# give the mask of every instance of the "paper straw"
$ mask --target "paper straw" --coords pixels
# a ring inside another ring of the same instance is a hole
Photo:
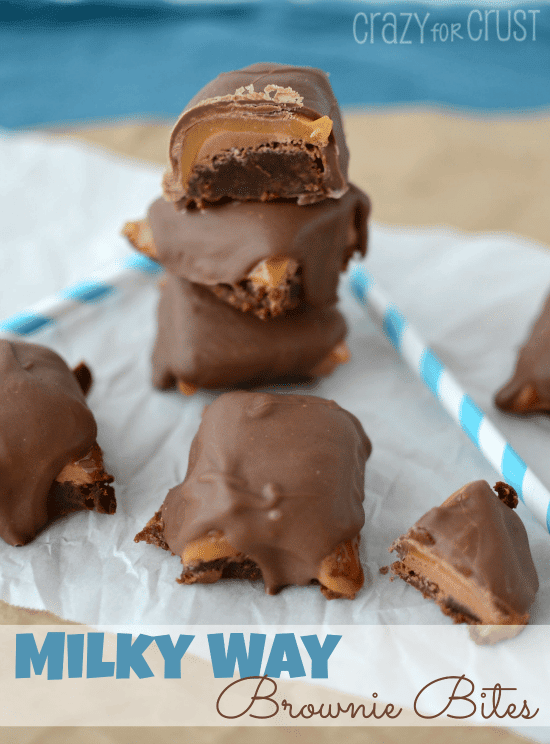
[[[99,303],[117,293],[127,285],[133,284],[138,276],[153,276],[163,271],[161,266],[145,256],[137,254],[113,262],[103,269],[95,272],[91,278],[84,279],[56,294],[46,298],[24,310],[11,316],[0,322],[0,333],[7,333],[27,337],[56,324],[69,313],[83,305]]]
[[[389,301],[362,266],[358,265],[351,270],[350,283],[352,292],[362,305],[369,307],[380,317],[385,334],[411,368],[416,373],[505,481],[516,490],[521,500],[550,533],[550,493],[515,451],[488,417],[462,389],[452,374],[443,364],[433,350],[429,348],[397,307]]]

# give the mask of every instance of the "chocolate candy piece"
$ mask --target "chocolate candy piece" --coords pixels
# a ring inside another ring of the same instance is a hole
[[[549,296],[538,319],[535,324],[527,341],[520,351],[513,377],[496,395],[495,402],[498,407],[506,412],[522,414],[541,412],[550,412],[550,296]]]
[[[164,195],[179,208],[195,203],[199,206],[225,198],[263,201],[279,198],[292,198],[302,205],[329,198],[339,199],[347,190],[347,173],[349,157],[343,131],[340,111],[326,74],[314,68],[261,63],[243,69],[221,74],[198,93],[185,108],[172,132],[169,152],[170,164],[163,181]]]
[[[153,384],[165,390],[180,382],[203,388],[218,388],[239,387],[263,384],[287,377],[308,377],[314,374],[314,368],[340,345],[346,335],[346,326],[342,315],[334,308],[320,310],[307,308],[290,312],[266,323],[252,315],[240,312],[219,300],[207,289],[168,275],[162,287],[158,311],[158,330],[153,355]]]
[[[371,451],[371,444],[357,419],[332,401],[310,396],[234,392],[222,395],[204,410],[199,430],[191,445],[187,475],[183,483],[170,490],[161,509],[136,538],[166,548],[183,559],[182,583],[210,583],[224,577],[263,578],[267,594],[274,594],[285,586],[319,583],[327,598],[342,597],[353,598],[364,582],[358,555],[358,536],[364,521],[364,468]]]
[[[0,494],[0,536],[11,545],[27,544],[52,520],[76,510],[93,509],[105,513],[114,513],[116,506],[111,476],[104,472],[101,451],[96,442],[97,429],[94,418],[86,403],[83,391],[91,384],[91,375],[85,365],[80,365],[73,373],[56,353],[42,346],[16,341],[0,340]]]
[[[518,496],[510,486],[499,482],[495,487],[496,495],[485,480],[468,484],[452,495],[439,507],[431,509],[404,535],[395,541],[389,549],[398,553],[400,560],[392,565],[392,571],[438,604],[443,612],[452,617],[455,622],[463,622],[473,625],[525,625],[529,619],[529,611],[538,589],[538,578],[532,559],[526,532],[521,520],[514,511]]]
[[[301,303],[302,291],[300,266],[292,259],[278,257],[262,261],[249,272],[243,280],[232,285],[222,284],[206,285],[217,297],[243,312],[251,312],[262,320],[280,315],[287,310],[296,308]],[[125,223],[122,232],[136,250],[153,259],[158,260],[158,254],[148,219]],[[174,215],[174,210],[168,207]]]
[[[312,307],[323,308],[336,302],[339,275],[355,252],[365,255],[367,243],[367,220],[370,209],[369,198],[359,189],[351,184],[349,191],[339,200],[326,200],[317,204],[301,207],[291,202],[264,203],[232,202],[205,210],[185,210],[178,213],[162,198],[154,202],[149,209],[146,223],[127,223],[123,232],[137,249],[159,261],[170,273],[198,284],[209,286],[220,297],[239,309],[250,310],[262,318],[273,317],[297,306],[301,298]]]

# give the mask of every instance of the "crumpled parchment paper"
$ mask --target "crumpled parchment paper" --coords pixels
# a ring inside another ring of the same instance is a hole
[[[155,335],[156,280],[137,281],[134,289],[78,311],[53,328],[34,335],[31,340],[51,346],[73,365],[85,359],[96,378],[88,401],[96,416],[107,468],[116,477],[117,515],[78,513],[51,526],[28,546],[16,548],[0,543],[0,596],[9,603],[53,611],[66,619],[91,624],[215,624],[286,624],[438,624],[451,622],[415,590],[378,572],[392,560],[386,548],[422,514],[467,482],[481,477],[495,483],[496,474],[405,364],[376,325],[351,296],[344,276],[339,295],[350,329],[351,362],[317,384],[295,390],[332,398],[359,417],[374,446],[367,468],[365,491],[366,522],[360,543],[367,582],[355,601],[326,601],[315,587],[285,589],[276,598],[264,595],[262,583],[229,581],[207,586],[180,586],[174,581],[180,573],[179,558],[132,539],[161,504],[169,488],[184,479],[190,442],[199,424],[201,410],[216,394],[203,391],[190,398],[151,389],[149,352]],[[374,225],[366,266],[475,399],[489,414],[541,479],[550,485],[550,418],[540,416],[522,420],[503,416],[492,406],[492,395],[511,373],[516,355],[550,285],[550,252],[511,235],[466,235],[447,230],[392,229]],[[1,278],[0,311],[3,318],[89,274],[97,268],[132,251],[118,232],[125,220],[139,218],[160,191],[160,170],[68,143],[29,135],[0,136],[0,199],[4,237],[0,259]],[[542,586],[532,611],[532,623],[550,623],[550,536],[520,504]]]

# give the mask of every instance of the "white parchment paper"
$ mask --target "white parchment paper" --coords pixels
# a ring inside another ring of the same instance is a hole
[[[365,489],[366,524],[362,534],[362,555],[367,581],[355,601],[326,601],[316,587],[286,589],[274,598],[264,595],[262,583],[229,581],[207,586],[180,586],[174,581],[180,572],[179,559],[146,544],[134,544],[133,537],[160,506],[169,488],[184,479],[190,442],[198,426],[202,407],[214,398],[214,393],[200,393],[191,398],[154,391],[150,384],[149,352],[155,335],[156,282],[137,282],[134,290],[79,311],[59,325],[30,339],[51,346],[72,365],[85,358],[96,378],[88,401],[96,416],[107,468],[115,475],[118,510],[114,517],[82,512],[52,525],[30,545],[18,549],[0,543],[0,596],[9,603],[53,611],[64,618],[94,625],[139,624],[281,624],[432,624],[449,623],[436,606],[407,585],[379,574],[379,568],[391,562],[386,548],[420,516],[468,481],[480,478],[495,482],[497,475],[403,362],[377,327],[351,297],[344,279],[341,288],[342,308],[349,322],[352,361],[326,380],[299,391],[331,398],[358,416],[373,442],[373,454],[368,464]],[[514,236],[465,235],[446,230],[391,229],[373,226],[366,266],[448,365],[479,405],[487,411],[541,479],[550,485],[550,418],[509,419],[492,407],[492,394],[511,372],[516,353],[550,285],[550,253]],[[119,231],[125,220],[140,217],[160,190],[160,170],[64,142],[27,135],[0,136],[0,202],[2,228],[0,314],[3,318],[83,277],[115,258],[132,253]],[[550,625],[550,537],[521,505],[518,511],[526,525],[541,584],[531,622]]]

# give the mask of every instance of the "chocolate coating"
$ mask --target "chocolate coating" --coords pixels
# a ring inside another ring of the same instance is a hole
[[[0,537],[12,545],[22,545],[29,542],[52,520],[74,510],[94,507],[94,499],[104,501],[104,492],[91,495],[92,504],[87,506],[75,499],[69,483],[55,481],[66,466],[96,452],[93,466],[102,473],[102,462],[99,468],[100,451],[95,443],[97,431],[94,418],[86,403],[84,394],[77,378],[58,355],[46,347],[18,341],[0,340],[0,496]],[[114,498],[111,487],[107,486],[110,492],[109,502],[102,511],[114,510]],[[79,376],[86,376],[80,367]],[[79,462],[80,472],[84,466]]]
[[[439,507],[433,508],[417,521],[407,533],[394,542],[389,550],[396,550],[401,560],[392,566],[393,571],[439,604],[442,610],[456,621],[473,624],[525,624],[529,618],[529,611],[538,589],[538,578],[532,559],[527,535],[523,523],[514,510],[517,498],[512,488],[500,482],[496,486],[497,496],[486,481],[478,481],[468,484],[451,496]],[[418,554],[424,564],[424,571],[419,571]]]
[[[357,419],[332,401],[310,396],[234,392],[222,395],[204,410],[200,427],[191,445],[187,475],[184,482],[169,491],[161,510],[165,541],[172,552],[180,556],[188,543],[213,531],[221,531],[228,542],[260,568],[267,592],[271,594],[288,585],[305,585],[316,579],[321,561],[341,543],[358,535],[364,523],[364,468],[371,451],[371,444]]]
[[[199,204],[216,201],[222,198],[265,200],[282,197],[297,199],[300,205],[328,198],[340,198],[346,191],[349,154],[345,141],[340,111],[326,74],[315,68],[290,66],[270,63],[258,63],[243,69],[221,74],[206,86],[190,101],[177,122],[171,136],[169,153],[170,165],[165,175],[163,184],[165,196],[180,208],[191,202]],[[242,125],[259,123],[276,129],[297,116],[312,121],[328,116],[333,125],[327,143],[316,145],[283,135],[282,131],[251,137],[242,132],[224,128],[222,120],[238,120]],[[189,152],[189,131],[197,125],[203,125],[210,139],[199,151],[189,174],[182,174],[182,155]]]
[[[507,412],[522,414],[541,412],[550,413],[550,295],[546,301],[541,313],[534,325],[529,337],[519,353],[513,377],[496,395],[495,402],[498,407]]]
[[[310,309],[295,311],[265,322],[252,315],[237,310],[215,297],[208,289],[168,275],[162,288],[158,311],[158,330],[153,355],[153,384],[160,388],[170,388],[179,380],[205,388],[222,388],[263,384],[283,377],[308,376],[316,365],[330,353],[345,337],[346,327],[342,314],[332,308],[324,310]]]
[[[155,258],[172,274],[201,285],[234,285],[242,281],[260,261],[281,256],[294,259],[300,266],[304,300],[312,307],[322,308],[337,302],[337,287],[340,273],[353,253],[365,255],[367,243],[367,220],[370,209],[369,198],[359,189],[353,185],[340,200],[329,200],[306,206],[299,206],[291,202],[232,202],[202,210],[184,210],[178,213],[161,197],[151,205],[148,215],[155,247]]]

